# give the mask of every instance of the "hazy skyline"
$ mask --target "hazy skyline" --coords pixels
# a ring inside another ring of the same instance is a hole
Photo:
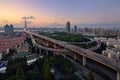
[[[23,26],[23,22],[22,17],[27,16],[34,16],[35,18],[36,19],[32,20],[31,26],[36,26],[34,27],[41,26],[47,26],[48,24],[51,25],[55,23],[64,24],[68,21],[69,21],[73,24],[89,24],[106,23],[120,23],[120,9],[119,11],[120,5],[120,0],[0,0],[0,26],[3,26],[8,23],[9,24],[13,24],[16,26]]]

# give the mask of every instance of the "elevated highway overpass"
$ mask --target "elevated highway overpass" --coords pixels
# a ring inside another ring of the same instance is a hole
[[[67,43],[62,41],[58,41],[44,36],[37,34],[24,30],[24,34],[25,33],[31,36],[32,37],[33,44],[34,42],[35,44],[33,45],[37,45],[38,46],[35,41],[33,37],[32,36],[35,36],[39,38],[47,41],[53,43],[53,45],[58,45],[64,48],[66,48],[64,49],[70,51],[74,52],[74,55],[78,55],[76,54],[83,56],[83,65],[86,65],[87,59],[88,58],[89,58],[100,63],[109,67],[115,70],[116,70],[117,74],[117,80],[120,80],[120,61],[115,61],[117,60],[111,59],[109,58],[96,53],[89,50],[85,49],[72,45],[71,45]]]

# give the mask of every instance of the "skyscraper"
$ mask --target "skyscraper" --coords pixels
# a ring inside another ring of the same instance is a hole
[[[14,33],[14,28],[12,24],[8,25],[7,23],[4,27],[5,32],[4,30],[5,35],[11,35],[11,37]]]
[[[75,34],[77,31],[77,26],[75,24],[74,29]]]
[[[67,22],[66,25],[66,32],[69,33],[70,33],[70,22]]]

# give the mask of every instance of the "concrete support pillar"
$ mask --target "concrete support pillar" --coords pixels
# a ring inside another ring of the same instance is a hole
[[[17,49],[17,45],[15,45],[16,50]]]
[[[48,51],[46,49],[46,56],[48,56]]]
[[[63,54],[64,60],[66,58],[66,54],[64,52]]]
[[[117,71],[117,80],[120,80],[120,71]]]
[[[3,55],[4,54],[0,53],[0,61],[2,59]]]
[[[39,49],[39,55],[41,55],[41,49]]]
[[[53,56],[55,59],[56,53],[56,52],[53,52]]]
[[[35,47],[35,51],[37,51],[37,47]]]
[[[86,64],[87,59],[85,58],[87,57],[83,56],[83,66],[87,65]]]
[[[74,60],[78,59],[77,58],[76,54],[74,54]]]
[[[56,49],[56,44],[54,42],[54,49]]]

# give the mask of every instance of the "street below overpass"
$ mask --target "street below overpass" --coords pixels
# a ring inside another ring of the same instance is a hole
[[[68,53],[70,54],[66,54],[66,58],[75,63],[79,65],[81,65],[82,67],[80,68],[84,68],[83,67],[87,69],[92,69],[97,76],[98,74],[97,78],[99,75],[99,79],[100,77],[103,78],[105,80],[109,78],[111,80],[116,80],[116,74],[114,70],[110,68],[108,69],[109,68],[106,69],[105,65],[103,65],[92,60],[88,59],[87,60],[86,66],[82,66],[82,63],[83,65],[83,61],[82,56],[79,56],[75,61],[74,59],[73,55],[74,57],[73,53]]]
[[[65,58],[67,59],[75,65],[77,72],[82,73],[80,74],[84,76],[84,80],[88,80],[87,75],[89,71],[90,70],[85,67],[81,65],[77,62],[67,56]],[[96,80],[105,80],[105,79],[98,75],[94,73],[93,72],[95,79]],[[63,54],[63,56],[64,56],[64,55]]]

